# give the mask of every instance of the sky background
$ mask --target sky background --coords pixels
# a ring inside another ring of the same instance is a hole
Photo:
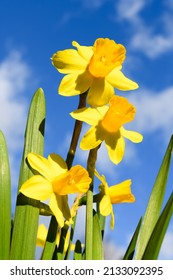
[[[50,58],[57,51],[72,47],[71,42],[75,40],[82,45],[91,46],[98,37],[109,38],[124,45],[127,50],[127,57],[123,65],[123,74],[140,84],[138,90],[127,92],[116,92],[126,97],[136,106],[137,112],[135,120],[128,128],[138,131],[144,135],[144,141],[139,144],[134,144],[127,140],[124,160],[117,167],[110,162],[104,147],[99,150],[97,167],[98,171],[106,176],[109,185],[116,184],[128,178],[132,178],[132,189],[137,201],[133,204],[123,204],[114,206],[115,218],[115,228],[112,232],[109,228],[109,217],[107,220],[105,240],[106,258],[118,258],[125,250],[140,218],[144,213],[150,193],[173,130],[173,28],[173,1],[169,0],[83,0],[32,0],[28,1],[18,0],[0,0],[0,128],[6,137],[9,153],[11,169],[13,196],[13,204],[14,206],[20,163],[23,147],[25,125],[30,102],[34,92],[40,87],[44,90],[46,99],[47,115],[45,137],[45,156],[53,152],[57,153],[65,158],[69,144],[74,122],[69,113],[77,108],[78,97],[63,97],[58,95],[57,90],[63,76],[52,66]],[[173,222],[170,223],[160,254],[160,259],[173,259]],[[86,166],[87,153],[78,149],[76,158],[74,163],[80,163]],[[170,173],[167,187],[166,198],[168,198],[172,190],[172,183],[173,177]],[[82,222],[83,209],[80,214],[78,224]],[[84,231],[83,227],[78,233],[81,237]],[[82,134],[87,129],[85,125]]]

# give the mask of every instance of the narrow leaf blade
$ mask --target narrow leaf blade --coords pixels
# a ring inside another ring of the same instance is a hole
[[[171,138],[164,157],[159,171],[153,187],[149,201],[147,207],[142,224],[137,244],[136,253],[135,259],[141,259],[142,257],[153,230],[160,214],[164,197],[166,186],[169,170],[173,145],[173,135]]]
[[[172,193],[163,210],[153,231],[142,258],[144,260],[157,260],[160,250],[165,234],[169,224],[171,218],[173,213],[173,193]]]
[[[11,192],[10,173],[10,169],[9,164],[8,153],[5,139],[3,134],[0,130],[0,260],[5,260],[9,258],[10,243],[11,229]]]
[[[134,255],[136,244],[137,240],[141,225],[142,219],[141,217],[140,219],[137,226],[135,231],[130,242],[126,252],[123,258],[123,260],[132,260]]]
[[[103,251],[102,236],[101,232],[99,219],[98,215],[94,210],[93,217],[93,238],[92,255],[92,259],[95,260],[103,260]]]
[[[19,194],[17,199],[17,203],[14,222],[14,226],[12,238],[11,253],[11,259],[34,259],[35,255],[35,248],[37,233],[38,222],[39,214],[38,201],[31,199]],[[38,89],[35,93],[32,100],[29,111],[26,129],[25,135],[25,139],[23,155],[21,165],[19,183],[19,189],[23,183],[33,175],[32,172],[28,166],[26,160],[26,158],[29,152],[34,152],[43,155],[44,139],[45,111],[45,100],[44,93],[42,89]]]

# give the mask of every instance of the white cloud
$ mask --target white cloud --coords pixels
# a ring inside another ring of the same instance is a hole
[[[131,45],[130,43],[131,48],[140,50],[140,51],[144,52],[147,56],[151,58],[155,58],[164,53],[170,50],[173,46],[173,36],[169,37],[165,35],[161,34],[153,34],[152,29],[148,28],[143,28],[142,32],[139,31],[138,33],[134,35],[131,41]]]
[[[23,98],[22,93],[25,89],[26,83],[30,75],[30,71],[28,66],[23,62],[21,56],[19,52],[14,51],[9,54],[7,58],[3,60],[0,64],[0,104],[1,108],[0,113],[0,128],[3,132],[7,138],[9,147],[12,150],[17,148],[20,143],[20,138],[22,134],[23,136],[24,125],[26,117],[26,104]]]
[[[124,248],[113,243],[114,242],[109,241],[105,241],[103,244],[104,254],[104,259],[107,260],[120,260],[122,257],[124,253]]]
[[[23,61],[22,57],[20,52],[16,51],[11,51],[6,58],[0,62],[0,127],[6,139],[9,154],[11,169],[12,183],[16,185],[19,171],[19,164],[16,160],[17,154],[22,151],[23,146],[24,133],[26,118],[28,108],[26,106],[26,101],[23,94],[26,90],[28,84],[31,73],[29,66]]]
[[[163,241],[163,243],[160,251],[159,258],[159,259],[170,260],[168,259],[173,259],[173,252],[172,248],[173,240],[173,233],[170,229],[169,232],[168,230]]]
[[[91,9],[97,9],[101,7],[105,2],[110,1],[108,0],[80,0],[81,3],[82,1],[82,3],[84,7],[84,8]]]
[[[117,12],[119,21],[120,20],[127,20],[133,22],[135,21],[136,22],[139,17],[139,14],[144,7],[146,3],[146,1],[144,0],[133,0],[125,1],[127,0],[122,0],[120,1],[119,1],[116,7]]]
[[[61,28],[63,26],[67,24],[73,20],[79,17],[81,17],[82,14],[86,14],[86,12],[92,12],[99,9],[100,8],[106,3],[104,2],[112,1],[110,0],[73,0],[71,1],[78,4],[78,8],[74,10],[71,10],[70,8],[65,11],[61,18],[58,19],[57,27]]]
[[[124,21],[128,22],[130,28],[131,34],[131,39],[130,46],[132,50],[137,50],[144,53],[147,56],[151,58],[156,58],[162,54],[168,51],[172,51],[173,47],[173,35],[172,26],[173,22],[172,17],[172,12],[165,4],[165,8],[162,12],[152,23],[147,22],[147,18],[144,17],[141,12],[146,11],[146,9],[151,10],[154,6],[152,8],[153,1],[135,0],[125,1],[127,0],[120,0],[116,6],[116,18],[120,21]]]
[[[136,106],[137,110],[135,120],[132,125],[133,125],[133,129],[138,130],[142,133],[154,133],[158,131],[162,132],[161,138],[166,139],[173,133],[173,112],[172,108],[173,92],[173,87],[170,87],[160,92],[152,92],[148,90],[139,91],[136,95],[134,95],[129,98],[130,102]]]

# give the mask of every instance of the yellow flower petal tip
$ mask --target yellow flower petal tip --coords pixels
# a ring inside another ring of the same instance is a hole
[[[114,40],[110,40],[109,38],[97,38],[92,46],[82,46],[77,42],[73,40],[72,45],[77,49],[70,49],[59,51],[52,56],[52,63],[59,72],[63,74],[67,74],[62,80],[59,87],[59,94],[66,96],[70,96],[80,94],[88,91],[88,103],[92,106],[96,107],[98,106],[102,106],[108,103],[110,99],[114,94],[114,88],[121,90],[132,90],[138,88],[138,84],[127,78],[121,71],[122,65],[126,57],[126,51],[125,47],[121,44],[117,44]]]

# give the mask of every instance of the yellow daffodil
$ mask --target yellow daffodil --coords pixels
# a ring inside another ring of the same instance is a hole
[[[58,155],[54,154],[50,154],[47,159],[37,154],[33,153],[28,153],[27,159],[31,167],[41,175],[35,175],[29,179],[24,183],[20,189],[20,192],[29,197],[34,199],[41,200],[45,200],[49,199],[49,206],[55,216],[60,227],[64,227],[64,217],[68,222],[71,218],[70,209],[69,210],[67,194],[84,193],[88,190],[91,180],[86,169],[79,165],[77,165],[68,170],[67,166],[64,160]]]
[[[86,92],[88,89],[88,102],[92,107],[102,106],[108,103],[110,99],[114,94],[114,88],[125,91],[126,90],[131,90],[139,88],[137,84],[126,77],[121,71],[122,67],[122,64],[125,59],[126,50],[124,46],[120,44],[118,44],[113,40],[106,38],[99,38],[95,41],[93,46],[82,46],[73,40],[72,45],[78,49],[68,49],[63,51],[59,51],[52,56],[52,62],[58,71],[63,74],[67,74],[62,80],[59,87],[59,94],[66,96],[71,96],[80,94]]]
[[[81,149],[86,150],[92,149],[99,146],[104,140],[108,151],[108,155],[113,163],[118,164],[122,159],[124,155],[125,148],[125,144],[124,137],[130,140],[135,143],[141,142],[143,138],[141,134],[137,132],[126,130],[122,125],[133,120],[136,112],[135,107],[131,104],[130,104],[126,98],[118,96],[113,96],[110,101],[110,106],[103,106],[95,108],[83,108],[75,111],[71,113],[71,116],[76,119],[87,123],[92,126],[84,136],[81,141],[80,145]]]
[[[95,174],[97,177],[101,182],[100,188],[101,198],[99,205],[99,208],[100,212],[103,216],[107,216],[111,214],[111,228],[114,228],[114,215],[113,208],[112,204],[127,203],[131,203],[135,201],[135,197],[134,196],[131,192],[131,187],[130,189],[131,184],[131,180],[129,179],[122,182],[116,185],[114,185],[110,187],[108,185],[106,179],[104,175],[101,176],[96,170],[95,173]]]

